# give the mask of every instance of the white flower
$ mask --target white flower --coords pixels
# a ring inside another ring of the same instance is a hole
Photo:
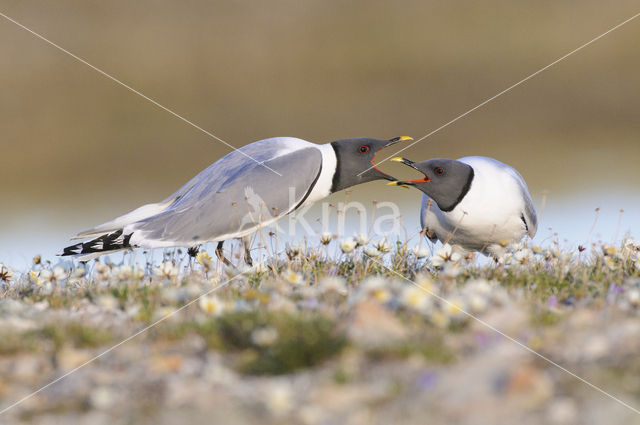
[[[609,256],[611,255],[607,255],[604,257],[604,261],[606,265],[610,270],[614,270],[618,268],[618,265],[616,260],[615,257]]]
[[[472,312],[477,313],[485,312],[488,306],[488,301],[486,296],[481,295],[478,293],[473,293],[468,296],[467,300],[470,308]]]
[[[283,275],[283,276],[289,283],[296,284],[300,284],[304,283],[304,280],[302,275],[290,269],[288,269]]]
[[[117,402],[118,396],[117,391],[105,386],[99,386],[91,391],[89,395],[89,401],[92,407],[99,410],[106,410],[112,407]]]
[[[375,247],[371,247],[367,246],[363,249],[364,254],[369,257],[372,258],[376,258],[380,256],[381,254]]]
[[[378,301],[383,303],[391,299],[391,294],[387,287],[387,281],[380,277],[369,277],[362,283],[361,288],[362,292],[366,295],[371,296]]]
[[[416,287],[411,285],[404,288],[400,297],[400,300],[402,304],[417,311],[423,312],[427,312],[431,310],[433,306],[433,301],[429,293],[422,289]]]
[[[493,287],[487,280],[481,278],[479,279],[470,280],[465,286],[463,290],[467,293],[475,293],[480,294],[486,296],[490,295]]]
[[[612,257],[618,256],[619,253],[617,247],[616,247],[612,245],[606,245],[606,244],[602,246],[602,248],[603,254],[606,256],[614,256]]]
[[[391,246],[389,242],[385,239],[384,239],[377,241],[374,245],[376,249],[382,253],[387,253],[391,250]]]
[[[524,243],[520,242],[512,242],[508,247],[510,251],[515,253],[524,249]]]
[[[632,307],[636,307],[640,306],[640,290],[637,288],[632,288],[634,289],[629,289],[626,294],[627,299],[629,303]]]
[[[495,253],[494,258],[495,262],[500,265],[503,265],[510,264],[513,254],[510,253],[506,251],[502,250],[503,251],[497,252]]]
[[[632,256],[637,253],[640,248],[640,245],[639,245],[631,239],[627,239],[622,242],[622,246],[623,254],[627,256],[631,255]]]
[[[418,245],[414,247],[412,251],[416,258],[420,259],[425,257],[429,254],[429,250],[427,247],[423,247],[419,245]]]
[[[531,263],[534,257],[532,251],[527,248],[523,248],[515,252],[514,256],[513,254],[513,259],[517,264],[524,265]]]
[[[44,285],[51,282],[51,281],[53,274],[50,270],[46,269],[38,271],[31,271],[30,274],[31,278],[39,285]]]
[[[178,276],[179,270],[171,261],[167,261],[160,264],[160,266],[153,268],[153,274],[159,277],[173,280]]]
[[[357,246],[365,246],[369,241],[369,237],[363,234],[359,234],[361,235],[354,235],[354,238],[353,238],[356,242]]]
[[[386,288],[382,288],[377,290],[376,290],[371,293],[376,300],[381,303],[385,303],[391,299],[391,294]]]
[[[436,250],[436,255],[430,258],[430,263],[434,268],[442,267],[446,262],[455,263],[461,260],[462,256],[457,252],[454,251],[451,245],[447,243],[441,247]]]
[[[119,304],[118,300],[113,296],[109,294],[103,294],[105,295],[101,295],[95,300],[96,304],[108,310],[114,310],[118,308]]]
[[[277,340],[279,335],[277,330],[272,327],[265,327],[253,330],[250,335],[251,340],[255,345],[262,346],[269,346],[274,344]]]
[[[58,266],[55,266],[53,270],[53,279],[57,282],[59,282],[67,278],[67,272],[62,267]]]
[[[265,395],[265,404],[272,413],[278,416],[284,415],[291,411],[295,407],[294,400],[294,395],[289,385],[282,383],[276,383],[269,386]]]
[[[466,309],[466,305],[464,301],[460,298],[455,297],[448,300],[443,307],[443,310],[446,315],[453,320],[467,318],[464,312]]]
[[[348,292],[345,281],[343,278],[336,276],[330,277],[324,277],[319,281],[318,286],[320,288],[324,291],[329,292],[335,292],[342,295],[346,295]]]
[[[57,265],[53,270],[45,269],[38,272],[33,271],[30,273],[31,277],[35,279],[37,284],[44,285],[50,283],[57,283],[67,278],[67,274],[63,268]]]
[[[110,278],[111,270],[111,266],[98,262],[97,262],[95,266],[96,273],[97,275],[96,277],[100,280],[106,280]]]
[[[209,296],[204,296],[199,299],[199,306],[202,311],[209,315],[216,316],[221,315],[225,310],[225,304],[219,298],[214,295],[207,295]]]
[[[439,294],[439,288],[435,286],[433,280],[428,276],[422,274],[416,275],[415,283],[421,287],[423,291],[429,294]]]
[[[443,312],[440,310],[434,310],[430,316],[429,315],[429,320],[436,326],[440,328],[445,328],[449,325],[450,321],[449,317]]]
[[[452,279],[459,275],[461,271],[461,267],[456,263],[446,263],[442,269],[440,273],[440,276],[446,278]]]
[[[326,245],[328,245],[331,241],[333,239],[333,235],[330,233],[326,232],[322,234],[320,240],[321,244]]]
[[[353,238],[350,237],[345,239],[341,242],[340,247],[343,253],[347,254],[352,252],[355,248],[356,247],[356,243]]]
[[[77,267],[71,271],[70,277],[75,279],[79,279],[85,276],[86,271],[84,267]]]
[[[118,278],[118,279],[122,281],[127,280],[133,277],[134,271],[132,267],[128,265],[122,265],[122,266],[114,268],[112,271],[112,276],[114,276]]]

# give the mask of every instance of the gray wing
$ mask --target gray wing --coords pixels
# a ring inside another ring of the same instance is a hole
[[[528,190],[525,183],[525,187],[521,186],[522,194],[524,201],[524,209],[522,215],[524,221],[527,229],[527,233],[532,239],[537,232],[538,222],[537,214]]]
[[[218,160],[202,171],[170,196],[158,203],[144,205],[115,219],[77,234],[73,239],[92,237],[130,227],[143,220],[160,214],[172,208],[177,201],[189,193],[193,196],[202,196],[209,192],[216,192],[229,178],[233,174],[256,162],[266,162],[284,153],[307,147],[314,147],[315,145],[301,139],[286,137],[277,137],[259,141],[249,144],[231,152]]]
[[[522,213],[522,218],[525,224],[528,235],[533,238],[537,232],[538,222],[537,214],[527,185],[524,179],[518,171],[511,167],[506,166],[506,170],[511,174],[518,184],[520,189],[524,205]]]
[[[167,198],[160,202],[160,204],[170,204],[193,190],[202,191],[206,186],[206,190],[217,190],[227,181],[229,176],[251,165],[257,165],[261,163],[267,164],[283,151],[291,151],[308,147],[315,147],[312,143],[297,138],[287,137],[275,137],[254,142],[233,151],[218,160],[200,172],[188,182]],[[260,166],[270,172],[266,167]]]
[[[315,184],[322,168],[322,155],[317,147],[304,147],[263,162],[281,176],[250,159],[239,158],[233,166],[213,164],[172,196],[175,200],[168,209],[159,214],[137,222],[127,229],[134,232],[136,240],[163,241],[186,245],[207,241],[216,241],[239,237],[252,232],[261,226],[267,225],[296,208],[304,201]]]

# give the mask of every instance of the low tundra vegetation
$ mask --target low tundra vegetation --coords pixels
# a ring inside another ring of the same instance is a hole
[[[453,363],[466,348],[455,338],[479,323],[474,323],[512,306],[526,312],[531,329],[559,326],[575,308],[598,309],[610,307],[627,315],[637,315],[640,308],[640,243],[628,238],[617,244],[593,244],[588,248],[562,249],[557,242],[543,248],[522,243],[506,246],[504,255],[496,260],[462,255],[447,245],[436,248],[360,237],[338,240],[325,234],[317,244],[288,245],[281,256],[264,259],[253,266],[222,267],[206,250],[186,253],[172,251],[158,264],[136,262],[136,256],[126,256],[121,265],[98,261],[66,267],[51,264],[35,258],[31,270],[20,272],[0,263],[0,356],[34,353],[54,354],[69,348],[101,351],[147,327],[137,338],[155,344],[199,338],[205,350],[220,353],[234,370],[243,374],[285,374],[339,360],[355,350],[372,361],[418,357],[435,364]],[[344,381],[349,376],[337,366],[336,381]]]

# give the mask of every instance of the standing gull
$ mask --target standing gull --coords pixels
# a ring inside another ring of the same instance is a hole
[[[406,181],[392,181],[389,185],[414,186],[423,192],[420,217],[422,229],[432,241],[446,242],[465,251],[478,251],[485,252],[493,256],[499,256],[508,243],[520,241],[526,234],[533,238],[537,229],[537,215],[527,186],[521,175],[513,168],[492,158],[477,156],[469,156],[457,160],[447,159],[432,159],[418,163],[399,157],[393,158],[392,161],[401,162],[415,169],[425,175],[422,179]]]
[[[403,136],[385,140],[366,138],[344,139],[320,145],[296,138],[280,137],[257,141],[232,152],[210,165],[173,194],[161,202],[142,206],[135,210],[111,221],[77,234],[73,239],[92,238],[91,240],[66,247],[60,255],[73,255],[82,261],[110,252],[135,247],[152,248],[182,246],[191,247],[207,242],[218,242],[216,253],[221,260],[228,262],[223,256],[222,247],[224,241],[235,238],[242,238],[245,246],[245,259],[250,265],[251,261],[247,238],[257,230],[271,224],[296,209],[319,200],[335,192],[358,184],[380,179],[396,180],[377,169],[374,162],[377,151],[401,141],[410,141],[410,137]]]

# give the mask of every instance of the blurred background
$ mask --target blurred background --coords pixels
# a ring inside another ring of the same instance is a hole
[[[598,2],[486,0],[482,2],[370,1],[273,1],[266,3],[202,1],[46,1],[0,0],[0,11],[237,147],[271,136],[293,136],[320,143],[348,137],[421,137],[638,12],[638,1]],[[209,164],[229,152],[229,148],[0,17],[0,197],[0,261],[22,267],[38,252],[51,259],[75,232],[99,224],[140,205],[161,200]],[[640,19],[633,21],[401,154],[413,159],[489,155],[517,168],[527,181],[540,214],[546,198],[537,240],[542,242],[557,232],[560,240],[574,245],[599,238],[605,240],[640,232],[640,58],[637,47],[640,31]],[[417,232],[420,193],[373,182],[354,189],[348,198],[368,204],[372,199],[398,201],[408,233]],[[387,162],[380,168],[400,177],[408,175],[404,166]],[[341,192],[330,199],[336,203],[348,196]],[[600,210],[594,230],[590,232],[598,206]],[[380,155],[392,155],[394,147]]]

